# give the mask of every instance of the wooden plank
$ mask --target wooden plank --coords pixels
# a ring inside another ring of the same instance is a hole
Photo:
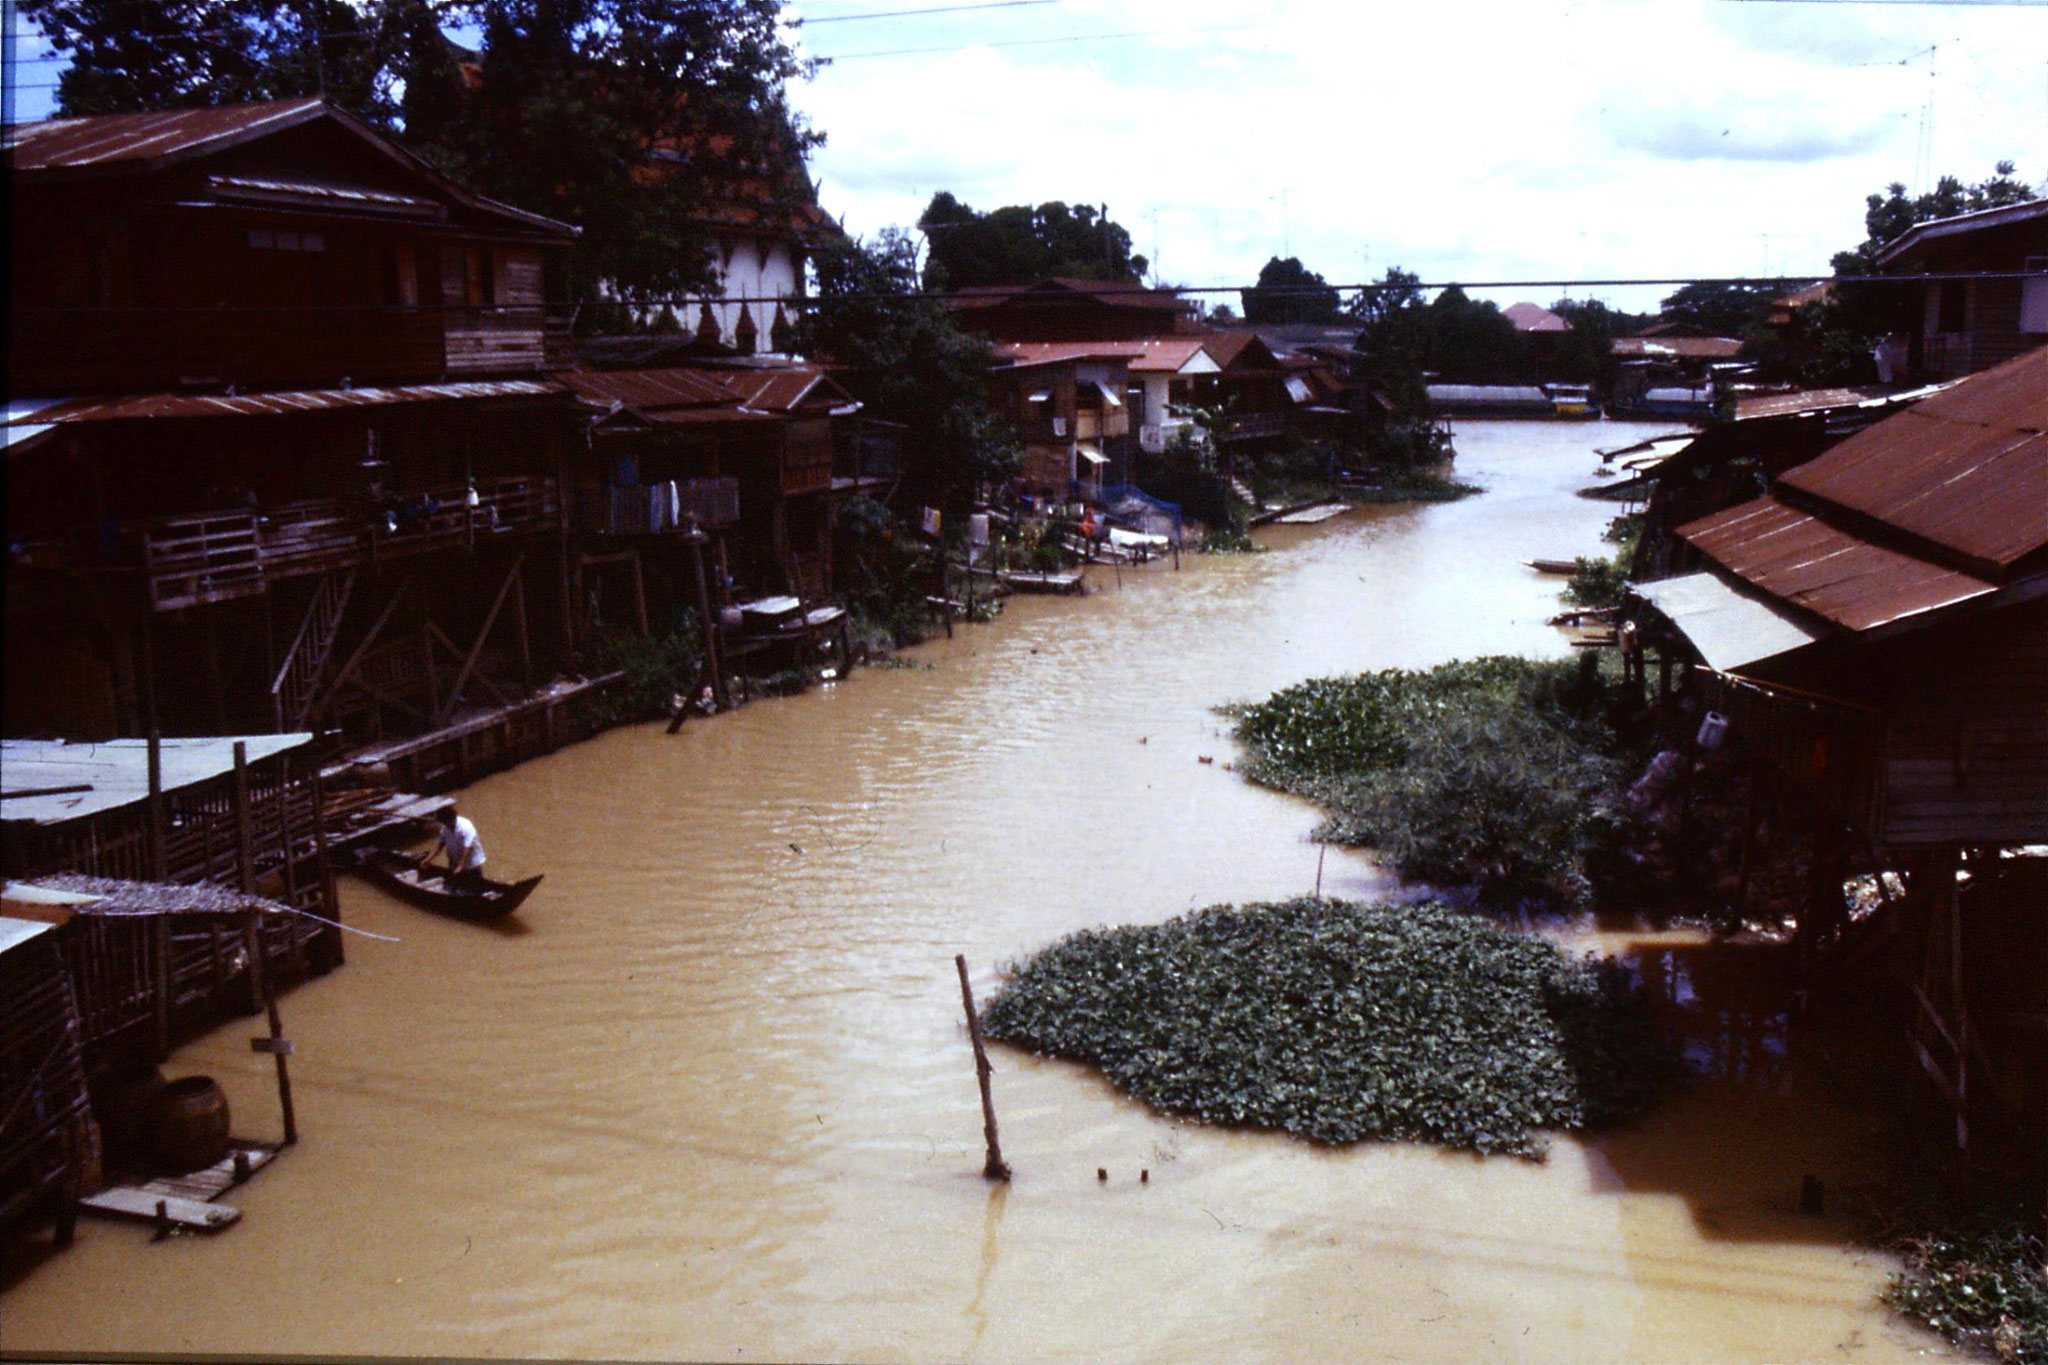
[[[124,1186],[102,1191],[80,1201],[80,1208],[99,1213],[151,1222],[157,1221],[160,1205],[166,1220],[174,1226],[203,1231],[215,1231],[230,1225],[239,1219],[240,1211],[230,1206],[175,1196],[151,1194],[140,1187]]]

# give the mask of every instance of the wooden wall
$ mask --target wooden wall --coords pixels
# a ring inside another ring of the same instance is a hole
[[[2037,601],[1900,638],[1877,651],[1876,667],[1892,679],[1891,726],[1886,762],[1887,784],[1885,842],[1900,847],[1952,844],[2005,845],[2048,842],[2048,601]]]

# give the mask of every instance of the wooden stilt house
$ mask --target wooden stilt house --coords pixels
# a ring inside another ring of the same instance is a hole
[[[1669,578],[1638,586],[1635,625],[1655,649],[1698,665],[1703,699],[1765,773],[1799,791],[1816,812],[1815,897],[1800,925],[1803,946],[1881,944],[1904,975],[1915,1019],[1912,1068],[1953,1119],[1958,1145],[1982,1150],[1990,1133],[2040,1135],[2048,1123],[2048,976],[2007,971],[2048,939],[2048,903],[2010,895],[2012,886],[2039,885],[2040,846],[2048,844],[2048,347],[1966,379],[1778,475],[1765,495],[1676,527]],[[1840,887],[1850,867],[1907,873],[1909,894],[1862,925],[1847,923]],[[2048,1160],[2048,1147],[2022,1141],[2036,1163]]]

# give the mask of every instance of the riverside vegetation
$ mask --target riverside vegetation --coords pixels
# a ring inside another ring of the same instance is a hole
[[[1118,1087],[1162,1111],[1224,1124],[1274,1128],[1327,1144],[1376,1139],[1429,1142],[1484,1153],[1542,1156],[1541,1129],[1583,1129],[1619,1121],[1645,1108],[1676,1069],[1676,1055],[1626,974],[1611,962],[1573,960],[1551,944],[1436,905],[1387,906],[1302,899],[1281,903],[1213,907],[1156,925],[1083,931],[1061,940],[1014,970],[983,1013],[989,1036],[1037,1052],[1094,1064]]]
[[[2048,1245],[2014,1225],[1991,1231],[1947,1231],[1909,1240],[1904,1246],[1908,1266],[1891,1284],[1885,1297],[1891,1305],[1954,1341],[1973,1346],[2010,1365],[2048,1365]]]
[[[1442,885],[1476,886],[1488,898],[1582,901],[1590,895],[1585,861],[1612,833],[1615,820],[1604,800],[1624,773],[1621,747],[1608,721],[1610,688],[1597,657],[1552,662],[1493,656],[1418,671],[1399,669],[1303,682],[1254,705],[1226,709],[1247,752],[1238,769],[1249,780],[1310,798],[1329,816],[1316,837],[1334,842],[1373,847],[1402,877]]]

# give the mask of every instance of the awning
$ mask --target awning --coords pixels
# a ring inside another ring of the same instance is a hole
[[[1739,592],[1713,573],[1702,573],[1634,586],[1632,592],[1653,606],[1692,643],[1711,668],[1725,672],[1796,650],[1820,638],[1820,632],[1765,602]]]
[[[1101,382],[1096,382],[1094,386],[1108,405],[1115,408],[1123,407],[1123,399],[1113,391],[1111,387]]]
[[[1077,449],[1077,453],[1081,459],[1095,465],[1100,465],[1108,463],[1108,459],[1099,449],[1085,445],[1079,445]]]

